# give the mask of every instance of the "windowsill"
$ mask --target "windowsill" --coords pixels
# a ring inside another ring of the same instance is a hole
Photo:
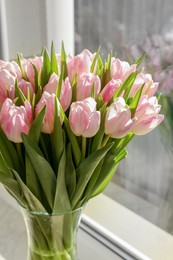
[[[120,244],[130,252],[138,259],[145,259],[160,260],[164,259],[171,260],[173,255],[173,236],[164,231],[126,208],[103,194],[101,194],[90,201],[87,206],[85,210],[85,214],[91,221],[93,224],[93,221],[99,226],[104,229],[108,236],[112,238],[116,243]]]
[[[91,199],[86,207],[84,213],[83,221],[86,222],[96,229],[101,230],[104,234],[107,237],[121,248],[130,253],[131,255],[135,257],[131,259],[154,260],[160,260],[164,259],[168,260],[172,260],[173,252],[173,236],[152,224],[138,215],[129,210],[103,194]],[[0,184],[0,196],[16,209],[18,209],[16,202],[11,197]]]

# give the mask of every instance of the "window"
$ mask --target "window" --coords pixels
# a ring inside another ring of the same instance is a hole
[[[173,34],[172,30],[173,18],[173,6],[171,0],[163,1],[152,0],[140,1],[112,0],[104,1],[100,0],[92,1],[79,0],[75,2],[75,39],[76,53],[80,52],[83,48],[87,48],[94,52],[100,44],[103,56],[111,50],[117,52],[117,56],[122,59],[129,59],[133,56],[128,54],[135,54],[139,56],[145,48],[151,56],[150,60],[146,59],[149,65],[153,61],[153,67],[160,62],[160,67],[157,67],[155,77],[157,73],[159,74],[173,64],[172,48],[173,44]],[[127,158],[121,162],[117,172],[104,193],[113,199],[156,225],[160,228],[171,234],[173,233],[173,195],[172,154],[172,130],[171,111],[167,104],[166,111],[164,103],[162,107],[166,117],[168,116],[170,121],[166,120],[164,124],[148,135],[141,137],[135,137],[133,141],[127,147],[129,154]],[[162,60],[170,60],[162,70]],[[159,59],[159,61],[154,61],[153,52],[155,52],[155,59]],[[171,99],[170,95],[167,96]],[[162,102],[168,102],[163,100]]]

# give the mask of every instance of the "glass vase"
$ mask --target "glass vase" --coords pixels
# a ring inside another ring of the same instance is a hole
[[[73,211],[65,214],[52,214],[37,212],[32,212],[25,209],[22,209],[26,225],[28,238],[28,256],[27,260],[77,260],[77,233],[80,220],[82,212],[82,208]]]

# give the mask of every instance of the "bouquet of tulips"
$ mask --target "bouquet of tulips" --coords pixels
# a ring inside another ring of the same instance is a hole
[[[100,54],[100,50],[93,54],[86,49],[76,56],[67,55],[62,43],[61,54],[56,54],[52,45],[50,55],[44,47],[41,56],[27,59],[23,58],[19,53],[17,57],[17,62],[13,61],[9,62],[0,61],[0,181],[23,207],[33,211],[42,211],[50,213],[56,213],[69,212],[80,207],[93,197],[102,192],[109,182],[116,170],[118,163],[127,155],[126,146],[135,135],[143,135],[151,131],[162,122],[164,116],[159,113],[161,108],[155,95],[159,83],[153,82],[151,76],[137,70],[142,58],[138,59],[133,65],[114,57],[110,53],[104,63]]]

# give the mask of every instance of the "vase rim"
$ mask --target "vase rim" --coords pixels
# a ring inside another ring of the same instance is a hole
[[[76,209],[70,211],[62,212],[54,212],[50,213],[46,211],[41,211],[31,210],[27,208],[20,206],[21,210],[30,213],[28,214],[37,215],[39,216],[40,215],[44,216],[42,215],[47,216],[60,216],[64,215],[73,214],[73,213],[82,211],[84,209],[85,205],[82,206]]]

